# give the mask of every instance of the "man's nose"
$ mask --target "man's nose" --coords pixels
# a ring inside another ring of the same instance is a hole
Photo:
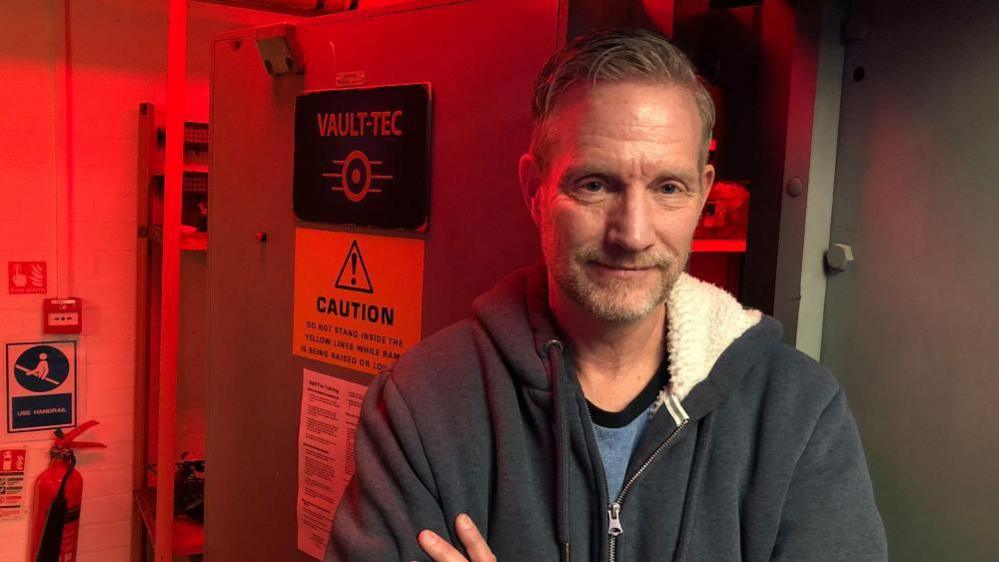
[[[634,189],[630,188],[622,191],[613,206],[609,211],[607,230],[607,242],[622,250],[633,252],[643,251],[650,248],[654,243],[654,223],[651,214],[654,210],[653,205],[644,189]]]

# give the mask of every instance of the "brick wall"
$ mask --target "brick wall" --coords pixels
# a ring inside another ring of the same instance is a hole
[[[140,102],[166,103],[166,0],[80,0],[69,2],[70,42],[68,97],[60,95],[57,71],[60,52],[64,52],[63,13],[66,1],[11,0],[0,3],[0,259],[0,268],[6,277],[6,261],[47,261],[49,295],[9,295],[6,279],[0,285],[0,343],[41,340],[41,301],[44,296],[78,296],[84,300],[85,330],[79,338],[81,420],[93,418],[102,422],[86,436],[109,444],[108,450],[79,453],[79,467],[85,480],[79,549],[79,562],[115,562],[129,560],[133,426],[136,211],[137,108]],[[204,254],[183,259],[182,331],[194,336],[181,343],[181,407],[178,450],[203,454],[203,389],[205,377]],[[187,119],[204,121],[208,116],[209,40],[214,33],[288,18],[277,15],[191,2],[189,22]],[[61,102],[71,116],[72,192],[71,255],[59,255],[57,214],[59,162],[67,155],[56,142],[66,125],[58,116]],[[0,521],[0,561],[27,561],[28,520]],[[29,444],[28,481],[31,485],[47,464],[47,434],[0,435],[2,442]],[[68,258],[73,270],[57,272],[58,258]],[[69,283],[68,294],[56,294],[60,283]],[[1,410],[6,418],[6,395]]]

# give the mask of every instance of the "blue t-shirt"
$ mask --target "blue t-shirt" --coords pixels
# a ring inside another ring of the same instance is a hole
[[[607,412],[586,401],[591,415],[596,442],[599,450],[607,484],[610,501],[615,502],[622,489],[628,465],[633,452],[653,412],[653,407],[659,392],[668,382],[667,360],[665,357],[656,374],[638,396],[621,412]]]

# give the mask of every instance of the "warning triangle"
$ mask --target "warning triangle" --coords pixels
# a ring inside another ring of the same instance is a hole
[[[373,294],[374,290],[356,239],[351,244],[348,252],[335,283],[335,287],[341,289]]]

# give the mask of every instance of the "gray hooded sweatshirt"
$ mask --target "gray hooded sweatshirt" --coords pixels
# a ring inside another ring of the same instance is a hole
[[[589,560],[649,561],[885,560],[887,547],[858,433],[841,387],[827,370],[781,341],[780,323],[755,311],[745,310],[726,292],[682,274],[666,303],[670,382],[657,401],[658,407],[633,452],[620,495],[610,499],[585,400],[547,305],[546,271],[538,266],[513,274],[474,303],[474,316],[424,340],[369,386],[356,437],[356,472],[335,516],[326,561],[427,560],[415,537],[423,529],[431,529],[460,548],[453,522],[459,513],[469,514],[500,561]]]

